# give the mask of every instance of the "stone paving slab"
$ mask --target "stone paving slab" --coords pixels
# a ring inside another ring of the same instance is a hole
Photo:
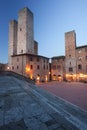
[[[10,76],[0,76],[0,130],[81,130],[87,130],[84,128],[87,128],[87,124],[86,126],[85,123],[83,129],[82,129],[82,125],[81,127],[76,127],[80,125],[75,125],[66,118],[68,116],[65,116],[66,112],[63,108],[60,108],[61,106],[63,107],[63,101],[61,101],[54,96],[40,89],[35,85],[29,83],[23,80],[20,80],[14,77]],[[86,120],[83,122],[86,123]],[[58,103],[59,101],[59,105],[58,107]],[[84,118],[83,116],[82,118]],[[68,107],[68,104],[67,105]]]

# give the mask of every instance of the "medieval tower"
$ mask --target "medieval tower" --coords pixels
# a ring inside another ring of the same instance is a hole
[[[18,26],[18,22],[15,20],[11,20],[9,26],[9,40],[8,53],[8,63],[11,68],[12,63],[12,59],[11,56],[17,54],[17,34]]]
[[[65,53],[66,63],[65,61],[66,65],[65,63],[66,73],[66,79],[67,77],[70,78],[68,77],[69,75],[71,79],[72,78],[76,75],[76,35],[75,31],[72,31],[65,33]]]
[[[25,9],[20,10],[18,14],[18,34],[17,49],[17,54],[23,53],[34,54],[34,39],[33,24],[33,13],[27,8],[23,8]]]
[[[18,22],[15,20],[11,20],[9,26],[9,43],[8,50],[9,48],[8,55],[8,62],[9,60],[8,64],[11,69],[12,65],[12,58],[10,58],[14,55],[23,54],[38,54],[38,42],[37,45],[35,41],[34,41],[33,20],[33,14],[28,8],[24,8],[20,10],[18,14]]]

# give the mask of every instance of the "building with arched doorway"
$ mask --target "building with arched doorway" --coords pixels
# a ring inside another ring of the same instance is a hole
[[[52,57],[51,60],[51,76],[52,80],[64,81],[62,80],[64,80],[65,68],[65,56],[54,56],[56,57]]]
[[[65,80],[70,81],[80,81],[87,80],[87,45],[77,47],[76,44],[76,34],[74,30],[69,32],[66,32],[65,35],[65,56],[56,56],[51,58],[51,62],[50,64],[49,59],[50,58],[39,55],[38,54],[38,42],[34,40],[34,18],[33,13],[26,7],[18,11],[18,21],[14,20],[11,20],[9,24],[9,37],[8,56],[8,66],[9,70],[10,70],[23,75],[31,78],[32,79],[39,81],[43,81],[56,80],[61,81]]]

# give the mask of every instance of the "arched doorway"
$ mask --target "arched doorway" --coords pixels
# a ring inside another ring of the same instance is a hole
[[[58,81],[62,81],[62,76],[60,75],[58,75]]]

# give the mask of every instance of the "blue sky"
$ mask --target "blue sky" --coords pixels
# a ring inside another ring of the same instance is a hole
[[[7,63],[8,61],[8,35],[9,21],[13,19],[19,20],[18,19],[18,11],[23,8],[26,7],[27,7],[33,12],[34,16],[34,38],[39,44],[39,55],[42,55],[50,58],[54,56],[66,55],[65,54],[65,46],[64,33],[69,31],[74,30],[76,31],[76,38],[77,46],[87,45],[87,0],[0,0],[0,62]]]

